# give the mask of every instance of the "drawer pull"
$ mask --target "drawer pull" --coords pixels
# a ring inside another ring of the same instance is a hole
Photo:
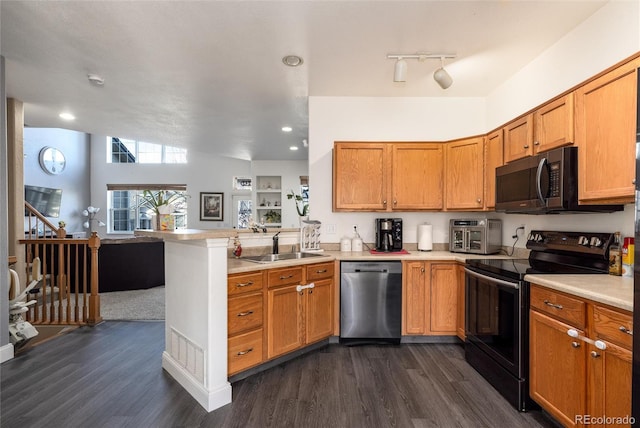
[[[254,282],[253,281],[249,281],[245,283],[238,283],[237,282],[236,287],[240,288],[238,287],[244,287],[249,286],[254,284]]]
[[[245,311],[247,312],[242,312],[237,314],[238,317],[242,317],[246,316],[251,315],[255,312],[253,311]]]
[[[624,333],[629,335],[633,335],[633,331],[626,328],[627,327],[621,326],[619,327],[619,331],[620,331]]]
[[[237,353],[237,356],[242,356],[247,354],[253,351],[253,348],[249,348],[249,349],[245,351],[241,351]]]
[[[600,356],[600,354],[599,353],[595,351],[591,351],[591,357],[595,358],[599,358]]]
[[[561,310],[563,309],[563,306],[559,304],[555,304],[551,302],[550,301],[545,299],[543,302],[547,305],[554,308]]]
[[[323,273],[326,273],[327,271],[327,269],[321,269],[323,270],[318,270],[315,272],[319,274]]]
[[[280,276],[279,279],[282,280],[289,279],[293,277],[293,274],[286,276]]]

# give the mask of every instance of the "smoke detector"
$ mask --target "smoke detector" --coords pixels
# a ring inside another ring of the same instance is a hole
[[[98,75],[94,74],[88,74],[88,76],[87,76],[90,83],[96,86],[103,86],[104,84],[104,79]]]

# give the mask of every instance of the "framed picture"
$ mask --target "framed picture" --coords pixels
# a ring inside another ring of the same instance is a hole
[[[223,193],[213,192],[200,192],[200,221],[223,221]]]

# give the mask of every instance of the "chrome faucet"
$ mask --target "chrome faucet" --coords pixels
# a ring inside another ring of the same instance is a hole
[[[281,233],[279,232],[272,237],[273,241],[272,254],[278,254],[279,252],[279,248],[278,239],[279,241],[278,235]]]

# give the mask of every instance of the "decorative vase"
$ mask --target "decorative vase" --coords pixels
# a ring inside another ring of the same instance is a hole
[[[304,225],[304,221],[305,222],[309,220],[309,215],[305,215],[307,216],[299,216],[299,222],[301,229]]]

